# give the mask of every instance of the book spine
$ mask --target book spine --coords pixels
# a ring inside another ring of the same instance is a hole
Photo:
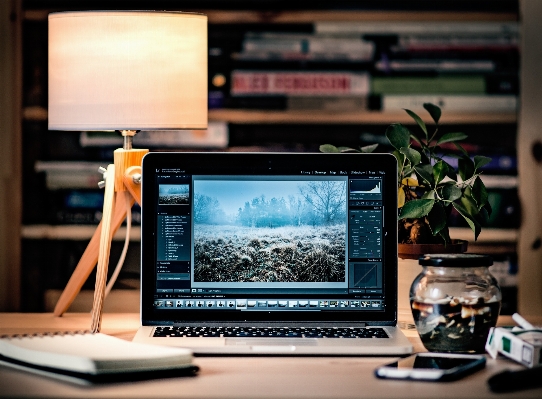
[[[74,225],[81,224],[94,225],[99,223],[102,218],[102,210],[82,209],[59,209],[50,215],[49,220],[46,222],[55,225]],[[137,225],[141,223],[141,213],[140,209],[131,209],[132,220],[132,224]]]
[[[434,35],[399,35],[398,41],[396,48],[402,49],[408,51],[483,51],[487,50],[492,51],[504,51],[517,50],[519,45],[519,40],[517,36],[509,35],[477,35],[455,34],[444,35],[440,34]]]
[[[259,51],[280,52],[307,52],[307,45],[306,40],[301,39],[279,38],[278,37],[272,38],[253,37],[251,38],[244,38],[242,45],[243,52]]]
[[[414,76],[410,77],[372,77],[372,88],[371,92],[374,94],[466,94],[486,94],[486,78],[482,75],[474,76],[455,76],[423,77]]]
[[[103,175],[99,173],[99,166],[107,166],[99,163],[81,161],[81,162],[73,161],[58,162],[52,161],[48,162],[42,161],[38,161],[35,165],[36,172],[45,172],[45,181],[47,189],[52,190],[57,190],[67,188],[90,188],[94,189],[98,187],[98,182],[103,179]]]
[[[381,111],[396,111],[404,109],[421,109],[424,103],[432,103],[438,105],[442,109],[448,111],[485,112],[515,112],[517,109],[517,97],[513,95],[433,95],[383,95],[381,98]]]
[[[287,98],[287,109],[292,110],[316,110],[328,112],[349,112],[367,110],[368,108],[368,100],[366,96],[327,96],[323,97],[317,96],[291,96]]]
[[[255,94],[260,95],[264,94],[269,95],[363,95],[369,94],[369,77],[368,73],[341,72],[287,72],[233,70],[232,74],[231,83],[231,95],[235,96],[240,95],[251,95]]]
[[[403,60],[397,59],[395,60],[380,60],[374,63],[376,70],[384,72],[426,72],[463,73],[467,72],[482,73],[490,73],[496,70],[496,63],[492,60],[472,60],[450,59],[423,59]]]
[[[365,52],[359,51],[355,52],[351,51],[319,52],[312,52],[308,53],[281,51],[282,52],[264,51],[260,50],[258,51],[252,51],[233,54],[232,58],[238,61],[270,61],[274,62],[297,61],[326,62],[343,62],[347,63],[356,62],[370,62],[373,60],[373,56],[372,52],[364,51]]]
[[[356,33],[361,34],[448,34],[498,35],[501,34],[514,35],[518,35],[519,31],[519,24],[516,22],[483,22],[479,21],[469,22],[426,22],[422,23],[418,22],[396,22],[392,24],[385,22],[371,22],[365,21],[361,22],[335,21],[322,21],[314,23],[314,32],[318,34],[352,34]]]

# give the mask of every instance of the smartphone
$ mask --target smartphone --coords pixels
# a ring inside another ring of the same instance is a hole
[[[484,355],[471,355],[440,353],[421,353],[400,359],[392,363],[379,367],[375,371],[376,377],[381,378],[404,379],[433,381],[449,381],[458,379],[485,367],[486,359]]]

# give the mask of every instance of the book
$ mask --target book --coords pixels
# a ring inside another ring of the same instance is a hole
[[[519,45],[519,38],[515,35],[502,34],[498,35],[487,35],[479,34],[473,35],[459,34],[454,34],[444,35],[440,34],[436,35],[399,35],[398,42],[396,48],[409,51],[482,51],[486,50],[495,51],[500,51],[517,50]]]
[[[394,59],[390,60],[384,58],[375,62],[375,69],[382,72],[430,72],[463,73],[467,72],[482,73],[487,73],[495,71],[496,67],[496,63],[492,60],[474,59],[425,59],[421,58],[409,59]]]
[[[43,213],[47,223],[55,225],[60,224],[97,224],[101,221],[103,214],[103,190],[99,189],[63,189],[48,192],[45,209]],[[132,224],[139,224],[141,220],[141,208],[137,203],[132,206],[131,210]]]
[[[66,188],[97,188],[99,181],[103,180],[103,174],[99,172],[99,167],[106,167],[111,161],[102,163],[86,161],[36,161],[34,170],[38,173],[45,173],[45,179],[46,187],[51,190],[56,190]]]
[[[438,105],[441,109],[454,112],[456,111],[460,112],[464,111],[469,112],[517,112],[517,97],[514,95],[395,95],[392,94],[379,96],[380,111],[398,111],[404,109],[421,109],[424,103],[432,103]]]
[[[352,34],[356,33],[361,34],[430,34],[443,35],[447,34],[480,35],[519,35],[519,22],[470,21],[460,22],[433,21],[423,22],[405,22],[397,21],[393,23],[385,22],[355,21],[318,21],[314,23],[314,32],[318,34]]]
[[[486,94],[486,78],[482,75],[468,75],[466,76],[439,76],[435,77],[425,76],[410,76],[384,77],[376,76],[371,79],[373,94]]]
[[[370,41],[365,41],[360,35],[336,36],[295,33],[273,32],[248,32],[245,36],[242,43],[242,50],[237,59],[273,59],[273,57],[288,59],[323,60],[349,59],[359,61],[372,61],[376,45]]]
[[[269,71],[247,70],[232,70],[231,87],[231,95],[302,95],[366,95],[369,91],[369,74],[365,72],[342,72],[314,71],[299,72],[297,71]]]
[[[284,62],[306,62],[304,61],[313,62],[341,63],[368,62],[372,61],[372,56],[370,57],[363,53],[355,52],[314,52],[308,53],[284,51],[267,51],[246,51],[239,53],[233,53],[232,57],[235,61]]]
[[[362,111],[367,110],[368,103],[367,96],[287,96],[286,107],[289,110],[317,110],[331,112],[343,112]]]
[[[146,376],[159,376],[172,370],[181,371],[194,371],[195,367],[192,363],[192,352],[187,349],[158,346],[146,344],[134,343],[101,333],[77,332],[75,333],[60,333],[12,336],[0,338],[0,360],[5,364],[31,371],[38,371],[95,381],[138,378]]]

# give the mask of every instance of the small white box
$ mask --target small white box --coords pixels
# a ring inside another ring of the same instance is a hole
[[[486,344],[486,351],[495,359],[499,353],[514,360],[530,368],[542,364],[542,330],[534,330],[512,329],[497,327],[491,329]]]

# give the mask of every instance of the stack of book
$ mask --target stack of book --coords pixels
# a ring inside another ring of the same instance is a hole
[[[437,104],[444,110],[463,112],[515,112],[517,108],[519,44],[518,24],[514,22],[430,22],[418,23],[316,22],[311,33],[271,32],[248,32],[244,35],[237,51],[231,53],[230,70],[215,74],[210,57],[210,104],[214,107],[275,109],[316,109],[334,111],[370,110],[395,111],[405,108],[420,108],[425,101]]]

